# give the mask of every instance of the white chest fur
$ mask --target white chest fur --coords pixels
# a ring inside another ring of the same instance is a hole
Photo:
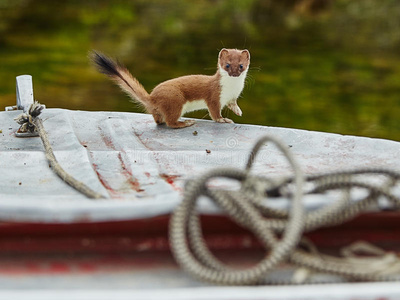
[[[247,74],[247,70],[237,77],[231,77],[224,69],[220,68],[220,72],[221,76],[220,81],[221,90],[220,99],[221,109],[227,105],[230,101],[235,100],[239,97],[244,87],[245,79]],[[205,101],[201,99],[202,100],[197,100],[186,102],[183,106],[182,110],[181,115],[183,115],[188,112],[204,109],[207,109],[207,105]]]
[[[207,109],[207,105],[205,101],[203,100],[193,100],[195,101],[190,101],[185,103],[183,106],[181,115],[183,115],[188,112],[205,109]]]
[[[233,100],[236,100],[240,95],[244,87],[246,75],[247,75],[247,70],[237,77],[231,77],[225,70],[220,67],[220,71],[221,77],[220,81],[221,91],[220,98],[221,108],[222,108],[228,103]]]

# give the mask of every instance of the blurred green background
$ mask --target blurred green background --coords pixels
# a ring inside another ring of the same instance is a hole
[[[96,49],[122,61],[149,91],[161,81],[186,74],[212,74],[216,71],[217,53],[222,47],[250,49],[251,54],[251,67],[245,89],[239,102],[244,117],[237,117],[227,109],[223,114],[236,122],[313,130],[400,140],[400,1],[394,0],[200,0],[193,1],[183,0],[121,0],[117,1],[95,0],[82,1],[76,0],[55,1],[51,0],[0,0],[0,108],[15,104],[15,76],[23,74],[33,75],[35,98],[48,107],[82,110],[115,111],[138,111],[122,92],[88,63],[87,55],[89,50]],[[208,118],[205,110],[187,115],[199,118]]]

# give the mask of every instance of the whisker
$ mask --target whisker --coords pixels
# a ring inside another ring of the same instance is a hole
[[[261,71],[261,67],[259,66],[253,66],[248,68],[250,69],[248,70],[254,70]]]
[[[255,78],[251,75],[248,74],[245,80],[245,88],[249,88],[253,86],[255,83]]]

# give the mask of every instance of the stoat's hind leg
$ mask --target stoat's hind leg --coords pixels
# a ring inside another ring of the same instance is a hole
[[[164,117],[157,111],[159,110],[154,109],[152,112],[152,117],[153,115],[154,121],[158,124],[156,125],[161,125],[165,123]]]
[[[169,127],[174,128],[182,128],[192,126],[196,122],[192,120],[179,121],[182,111],[182,107],[183,106],[179,107],[175,105],[175,107],[164,107],[164,109],[163,113],[165,122]]]
[[[168,126],[175,129],[180,128],[188,127],[194,125],[195,123],[195,121],[191,120],[187,120],[183,121],[178,121],[171,123],[166,122]]]

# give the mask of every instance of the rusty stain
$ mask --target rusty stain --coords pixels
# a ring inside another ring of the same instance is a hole
[[[177,175],[170,175],[163,173],[164,174],[160,174],[160,177],[166,181],[167,183],[171,185],[173,189],[177,191],[181,191],[182,189],[177,186],[175,180],[181,176]]]
[[[118,153],[118,158],[121,164],[122,172],[122,173],[127,179],[127,181],[131,188],[137,192],[142,192],[145,190],[141,188],[140,185],[139,181],[135,178],[134,178],[132,173],[127,167],[122,156],[121,152]]]
[[[154,148],[153,150],[142,138],[143,132],[140,134],[135,131],[134,132],[134,133],[143,146],[151,152],[155,160],[159,166],[162,166],[163,164],[160,160],[160,158],[157,153],[154,152]],[[162,174],[159,176],[168,182],[176,191],[182,191],[182,189],[176,186],[175,185],[173,180],[180,176],[174,175]],[[144,173],[150,178],[150,174],[148,172]],[[168,180],[166,179],[169,178]]]
[[[92,163],[93,168],[100,182],[103,186],[103,187],[107,189],[113,197],[114,198],[120,198],[122,197],[118,195],[117,191],[116,191],[111,187],[107,181],[102,175],[99,171],[98,169],[98,165],[94,163]]]
[[[152,151],[154,150],[150,148],[143,139],[142,136],[144,132],[140,133],[140,134],[135,131],[134,132],[135,136],[136,136],[143,146],[147,149],[151,151]]]
[[[107,147],[111,148],[111,149],[115,150],[114,144],[113,143],[111,139],[112,138],[107,137],[103,135],[102,136],[103,140]]]
[[[100,134],[101,137],[103,141],[107,147],[112,149],[115,150],[116,150],[114,145],[112,139],[104,134],[100,126],[98,126],[98,127]]]
[[[132,189],[136,191],[137,192],[142,192],[145,190],[141,188],[140,185],[139,181],[135,178],[130,178],[128,181],[128,182]]]
[[[126,179],[126,181],[129,185],[131,189],[137,192],[142,192],[145,190],[140,187],[139,181],[135,178],[133,176],[132,172],[128,168],[125,163],[120,151],[117,156],[119,161],[120,161],[121,173]],[[115,198],[118,196],[119,192],[111,187],[111,186],[107,181],[100,173],[97,164],[92,164],[100,182],[107,190],[111,192],[112,196]],[[106,136],[103,132],[102,128],[99,125],[98,128],[101,137],[105,145],[109,148],[113,150],[117,150],[111,138],[111,137]],[[81,143],[83,147],[87,147],[87,142],[83,141]]]
[[[134,134],[139,138],[144,134],[144,130],[142,133],[137,133],[135,130]]]
[[[122,157],[121,151],[120,153],[119,151],[118,155],[117,155],[121,165],[122,170],[126,172],[130,175],[132,175],[130,171],[128,170]]]
[[[164,179],[167,183],[172,184],[176,183],[174,182],[177,177],[178,179],[178,176],[176,175],[160,174],[160,177]]]

